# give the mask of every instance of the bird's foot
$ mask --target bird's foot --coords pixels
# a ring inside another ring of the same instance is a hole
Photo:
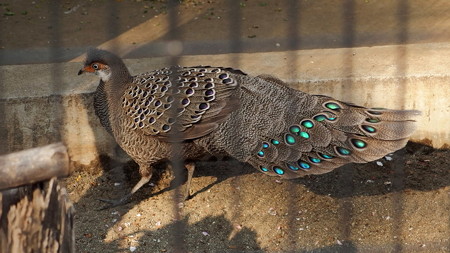
[[[107,205],[97,210],[103,210],[119,206],[129,203],[131,199],[132,194],[128,194],[118,199],[103,199],[101,198],[96,200],[98,200],[107,203]]]

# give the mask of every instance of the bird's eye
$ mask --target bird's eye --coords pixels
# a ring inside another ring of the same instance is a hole
[[[92,68],[96,70],[100,69],[99,68],[98,64],[92,64]]]

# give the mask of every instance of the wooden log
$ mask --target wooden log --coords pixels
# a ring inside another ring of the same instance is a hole
[[[66,147],[61,143],[56,143],[45,146],[26,150],[2,156],[0,156],[0,190],[18,186],[47,180],[53,177],[67,176],[69,173],[69,160]]]
[[[0,252],[29,252],[70,253],[75,251],[75,243],[73,225],[73,221],[74,209],[67,195],[65,188],[58,185],[56,178],[52,178],[50,181],[10,189],[0,192]]]

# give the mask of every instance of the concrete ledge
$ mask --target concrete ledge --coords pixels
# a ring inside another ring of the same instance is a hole
[[[418,120],[418,130],[411,139],[418,141],[425,140],[434,147],[438,148],[450,146],[450,131],[448,131],[448,120],[450,116],[450,76],[447,69],[450,64],[450,44],[438,44],[421,44],[401,46],[384,46],[367,48],[303,50],[299,51],[244,54],[186,56],[180,58],[180,65],[211,65],[230,66],[241,69],[252,75],[271,74],[291,83],[292,87],[314,94],[326,94],[342,100],[370,107],[383,107],[397,109],[419,109],[424,113]],[[18,65],[1,66],[0,71],[3,87],[0,96],[0,108],[4,108],[5,120],[0,123],[1,141],[8,147],[1,152],[9,152],[62,140],[68,145],[71,159],[76,162],[87,165],[96,159],[99,154],[115,155],[114,141],[101,127],[93,112],[92,103],[92,94],[99,80],[93,75],[76,76],[82,63],[65,63],[59,64]],[[134,74],[163,67],[169,65],[166,57],[125,61]]]

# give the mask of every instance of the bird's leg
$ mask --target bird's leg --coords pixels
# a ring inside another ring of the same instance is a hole
[[[190,194],[190,187],[193,175],[195,168],[195,163],[191,162],[187,163],[186,162],[184,167],[187,171],[187,175],[184,174],[182,175],[186,177],[182,179],[176,179],[172,180],[171,185],[172,188],[178,187],[179,189],[179,200],[185,200],[189,198]],[[173,171],[173,166],[169,164],[169,166]]]
[[[188,174],[187,175],[187,179],[184,186],[185,187],[184,191],[185,190],[183,197],[184,200],[188,199],[190,196],[190,188],[193,175],[195,168],[195,163],[191,162],[187,163],[186,162],[185,167],[186,169]]]
[[[99,199],[99,200],[107,203],[110,205],[103,208],[101,209],[104,209],[119,206],[125,204],[129,202],[133,194],[138,191],[141,187],[150,181],[152,174],[152,167],[148,165],[141,165],[139,166],[139,170],[141,177],[141,178],[138,183],[134,186],[130,192],[124,196],[118,199],[109,200],[107,199]]]

